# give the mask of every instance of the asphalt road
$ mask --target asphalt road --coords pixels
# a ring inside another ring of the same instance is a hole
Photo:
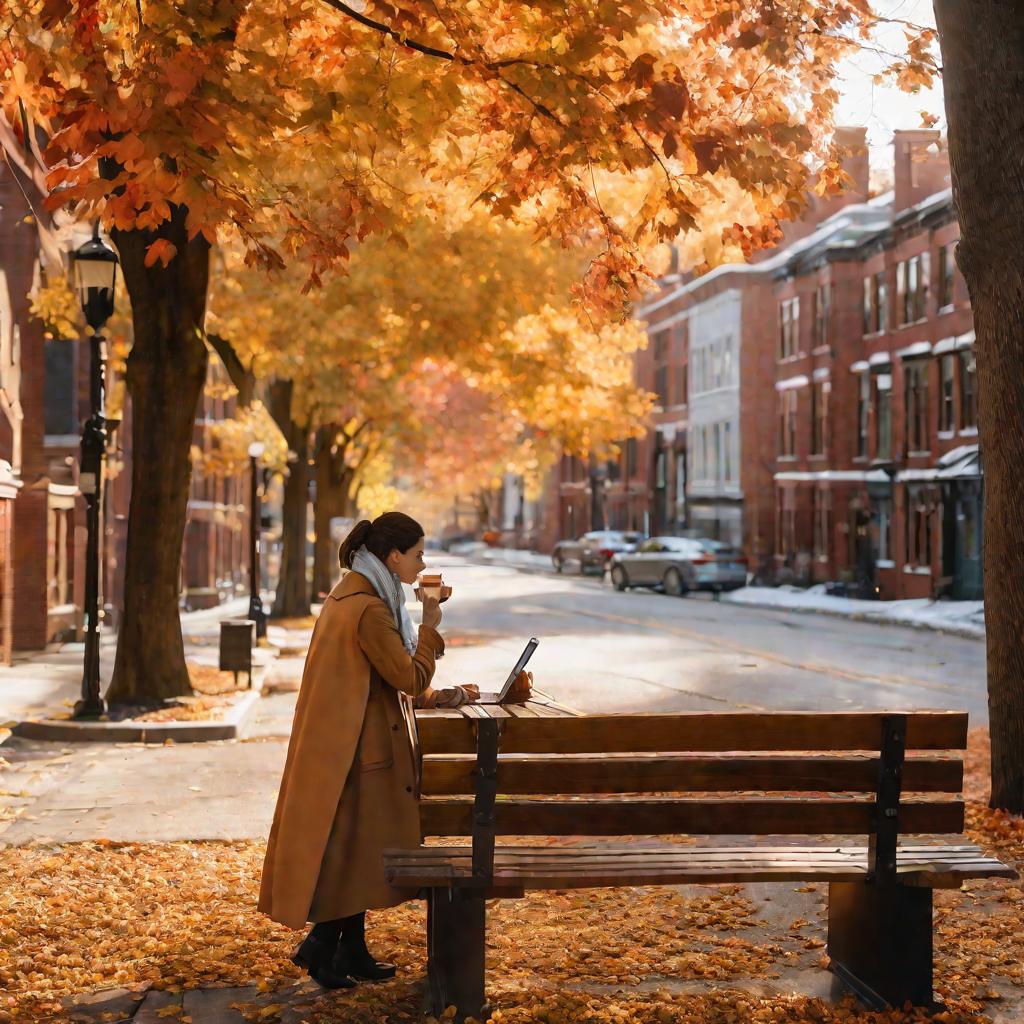
[[[839,710],[877,707],[968,710],[972,725],[987,722],[984,643],[922,630],[715,602],[705,595],[675,598],[651,591],[618,592],[598,579],[471,564],[452,557],[434,557],[456,592],[444,608],[442,631],[452,636],[452,647],[439,665],[437,684],[473,681],[490,690],[500,683],[530,635],[542,639],[532,663],[536,685],[579,710],[607,712],[758,709]]]

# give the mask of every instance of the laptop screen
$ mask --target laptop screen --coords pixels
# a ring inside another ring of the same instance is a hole
[[[526,645],[520,657],[503,686],[498,696],[498,703],[504,701],[514,684],[517,677],[526,667],[539,643],[538,638],[531,638]]]

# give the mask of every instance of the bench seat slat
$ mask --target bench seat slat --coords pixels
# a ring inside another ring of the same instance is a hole
[[[603,793],[763,791],[790,792],[877,792],[880,759],[876,756],[854,755],[842,757],[823,755],[796,757],[764,756],[699,756],[684,754],[649,753],[599,757],[582,755],[556,756],[500,755],[497,792],[505,794],[592,794]],[[423,795],[467,795],[473,793],[475,758],[470,755],[434,755],[423,758]],[[904,792],[961,792],[964,766],[960,758],[913,758],[905,761],[902,782]]]
[[[667,845],[626,858],[614,849],[603,853],[598,846],[578,851],[573,848],[531,848],[525,857],[522,848],[500,847],[495,851],[494,887],[557,888],[764,881],[859,881],[867,875],[867,850],[863,847],[795,847],[766,850],[723,848],[692,848]],[[902,847],[897,854],[897,873],[902,883],[935,887],[959,885],[962,879],[984,877],[1016,877],[1014,870],[986,856],[976,846],[949,847]],[[405,886],[441,885],[470,879],[472,872],[471,853],[468,848],[423,847],[417,850],[388,850],[384,857],[386,875],[395,884]]]
[[[505,717],[500,749],[505,753],[601,753],[659,751],[811,751],[878,750],[884,714],[880,712],[719,712],[715,713],[596,715],[575,717],[530,719]],[[907,712],[906,750],[960,750],[966,746],[967,716],[965,712]],[[466,716],[455,718],[431,715],[417,718],[423,754],[475,753],[473,722]]]
[[[674,799],[638,798],[627,801],[583,799],[566,801],[513,799],[497,801],[495,834],[505,836],[545,835],[549,836],[646,835],[686,834],[695,835],[811,835],[866,835],[873,830],[874,802],[851,799]],[[936,801],[908,801],[900,805],[900,833],[949,834],[963,832],[964,808],[961,800]],[[472,801],[456,798],[425,798],[419,806],[422,836],[464,836],[472,833]]]

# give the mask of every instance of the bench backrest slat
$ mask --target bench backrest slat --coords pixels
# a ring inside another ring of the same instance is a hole
[[[729,792],[848,792],[875,793],[879,783],[879,756],[853,755],[764,756],[748,755],[635,754],[603,756],[500,755],[497,792],[506,795]],[[469,795],[474,793],[476,757],[471,755],[431,755],[424,758],[422,791],[425,796]],[[963,762],[955,758],[921,757],[906,760],[903,772],[903,792],[960,793],[963,781]]]
[[[615,753],[759,751],[878,751],[884,713],[864,712],[826,713],[781,712],[653,715],[596,715],[539,719],[502,716],[501,753]],[[907,712],[906,750],[958,750],[966,747],[967,723],[966,712]],[[465,717],[421,717],[418,722],[423,754],[476,753],[476,740],[472,721]]]
[[[867,835],[874,829],[874,801],[843,799],[704,799],[570,800],[497,800],[495,834],[502,836],[720,835]],[[959,799],[939,802],[909,801],[900,804],[900,832],[946,834],[963,832],[964,806]],[[421,804],[421,827],[425,836],[467,836],[473,833],[472,800],[455,798],[426,798]]]

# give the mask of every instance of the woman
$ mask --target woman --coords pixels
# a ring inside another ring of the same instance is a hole
[[[268,842],[258,907],[273,919],[295,929],[311,922],[315,924],[292,958],[325,988],[353,987],[357,980],[381,980],[395,976],[395,966],[376,961],[365,946],[365,911],[395,906],[416,894],[389,886],[383,874],[382,853],[385,848],[418,848],[421,838],[414,757],[403,700],[414,698],[419,706],[456,705],[479,695],[476,686],[437,691],[430,688],[436,661],[444,652],[439,601],[425,598],[418,634],[408,617],[401,583],[413,584],[423,568],[424,532],[417,522],[403,513],[391,512],[356,525],[339,550],[342,569],[349,569],[326,600],[315,627],[306,660],[279,797]]]

